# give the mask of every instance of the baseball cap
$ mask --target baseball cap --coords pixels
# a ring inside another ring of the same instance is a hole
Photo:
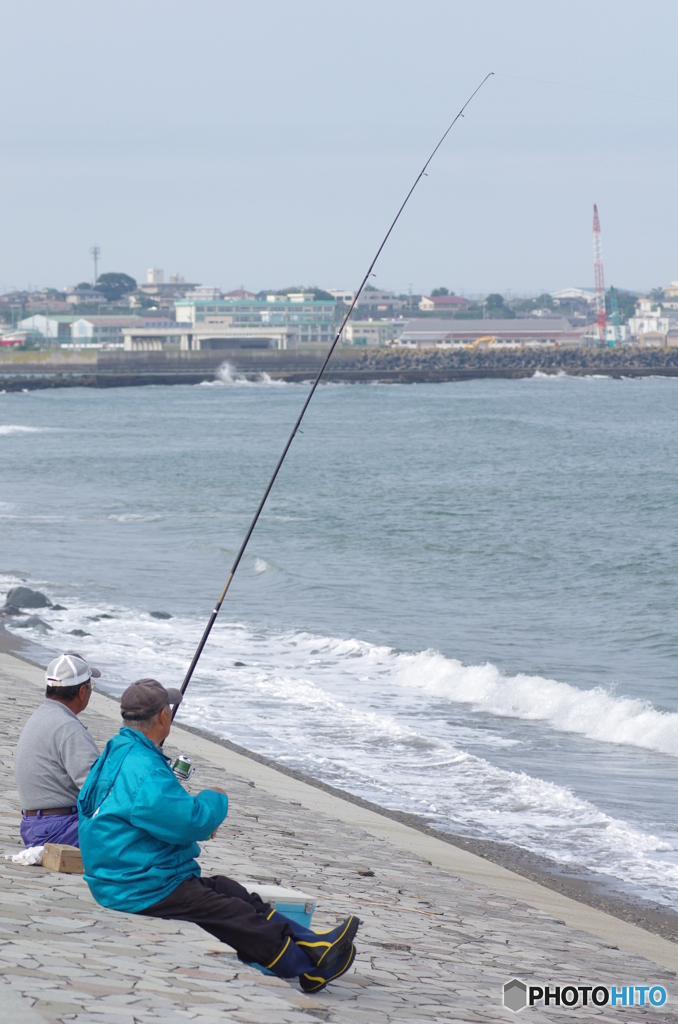
[[[88,683],[92,677],[98,678],[102,675],[99,670],[89,665],[87,661],[79,654],[75,652],[66,652],[51,661],[46,670],[46,682],[49,687],[68,687]]]
[[[169,704],[176,706],[182,702],[182,694],[178,689],[172,688],[167,689],[155,679],[145,678],[136,681],[125,690],[121,699],[121,713],[124,719],[135,720],[143,720],[151,717],[156,714]]]

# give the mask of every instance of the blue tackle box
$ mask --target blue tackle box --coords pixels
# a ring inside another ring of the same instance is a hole
[[[310,929],[313,914],[316,908],[314,899],[305,893],[285,887],[273,885],[256,885],[251,887],[251,891],[256,892],[264,902],[268,903],[276,910],[287,917],[305,927]],[[274,973],[258,964],[251,964],[263,973],[270,975]]]

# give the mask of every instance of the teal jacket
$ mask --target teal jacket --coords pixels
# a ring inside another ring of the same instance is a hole
[[[186,879],[200,876],[198,840],[205,840],[227,816],[228,797],[213,790],[204,790],[194,797],[188,794],[173,773],[168,760],[156,746],[139,731],[124,727],[109,742],[92,767],[80,793],[78,802],[80,847],[85,870],[85,879],[95,899],[104,906],[121,911],[139,912],[162,900]]]

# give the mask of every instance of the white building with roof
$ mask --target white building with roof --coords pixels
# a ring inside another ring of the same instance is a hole
[[[392,343],[398,339],[409,322],[401,318],[399,319],[387,319],[349,320],[343,332],[342,340],[344,344],[359,346],[383,347]]]
[[[77,318],[70,326],[71,339],[69,344],[73,347],[100,347],[104,346],[117,347],[123,347],[123,329],[148,323],[144,318],[137,316],[92,316]]]
[[[328,289],[328,293],[333,296],[336,301],[344,304],[350,306],[355,296],[355,291],[343,289]]]
[[[40,334],[47,342],[68,340],[71,336],[71,324],[77,319],[76,315],[57,314],[53,315],[35,314],[19,321],[16,328],[33,335]]]
[[[640,339],[644,334],[662,335],[667,336],[669,329],[669,318],[662,316],[662,310],[660,305],[654,306],[652,300],[645,298],[641,298],[636,305],[634,317],[629,318],[628,325],[633,338]]]

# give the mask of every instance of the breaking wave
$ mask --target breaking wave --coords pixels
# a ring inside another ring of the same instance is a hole
[[[493,762],[500,752],[523,743],[502,733],[501,718],[512,717],[607,742],[625,742],[678,755],[678,715],[666,714],[644,702],[617,696],[598,688],[588,691],[537,676],[503,676],[494,665],[468,666],[433,651],[410,654],[351,638],[341,639],[297,631],[278,632],[235,622],[219,622],[205,650],[199,675],[179,713],[180,721],[208,728],[216,734],[381,805],[422,815],[439,829],[517,844],[566,865],[580,865],[613,876],[666,903],[678,904],[678,857],[664,829],[640,826],[608,813],[562,784]],[[69,607],[40,610],[48,625],[50,650],[72,645],[75,630],[83,654],[96,656],[105,689],[118,694],[138,675],[152,675],[171,685],[182,677],[204,623],[177,613],[170,619],[120,606],[93,606],[42,587],[51,599]],[[29,625],[20,631],[45,644],[39,627]],[[263,559],[253,561],[254,573],[270,568]],[[440,711],[441,700],[456,707],[453,715]],[[5,576],[7,588],[18,580]]]
[[[0,425],[0,435],[8,435],[20,433],[29,433],[46,432],[51,428],[41,427],[37,427],[22,425],[6,424],[4,425]]]
[[[284,387],[289,386],[289,382],[281,380],[273,380],[267,372],[260,372],[253,378],[248,378],[245,374],[238,372],[229,362],[224,362],[217,370],[216,380],[210,381],[203,381],[197,386],[210,387],[220,386],[271,387]]]
[[[433,652],[426,652],[416,655],[399,655],[397,678],[400,686],[413,687],[452,702],[470,705],[476,710],[496,715],[546,723],[555,730],[577,734],[596,741],[631,745],[678,757],[678,714],[659,710],[648,701],[616,695],[599,686],[586,690],[547,678],[520,674],[513,676],[503,675],[494,665],[466,666],[458,661]]]

